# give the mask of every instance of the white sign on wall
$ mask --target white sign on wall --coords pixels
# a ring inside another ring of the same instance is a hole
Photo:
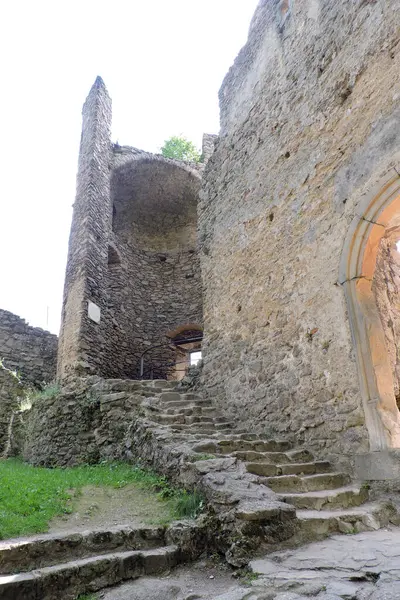
[[[99,307],[94,303],[90,301],[88,303],[88,317],[93,321],[96,323],[99,323],[101,319],[101,312],[100,307]]]

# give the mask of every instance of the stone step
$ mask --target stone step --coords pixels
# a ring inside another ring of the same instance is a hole
[[[312,461],[314,462],[300,463],[291,463],[278,465],[282,475],[301,475],[324,474],[330,472],[331,468],[331,464],[327,461]]]
[[[254,463],[263,462],[280,466],[285,465],[292,465],[314,463],[311,453],[306,453],[305,457],[303,452],[296,453],[291,451],[287,452],[266,452],[244,451],[237,451],[232,454],[239,460]]]
[[[238,453],[246,454],[249,457],[256,455],[259,459],[266,457],[268,460],[271,456],[271,462],[294,462],[292,452],[281,452],[282,447],[285,451],[289,443],[282,441],[267,441],[259,440],[255,434],[253,439],[246,439],[252,434],[244,433],[239,433],[236,428],[235,433],[216,440],[210,439],[196,445],[193,449],[195,452],[215,454],[231,454],[240,459]]]
[[[187,401],[185,400],[173,400],[169,401],[164,401],[160,404],[165,408],[181,408],[190,407],[213,408],[210,401],[208,400]]]
[[[210,401],[210,400],[203,397],[203,395],[193,392],[180,392],[182,398],[187,401]]]
[[[303,475],[320,474],[328,472],[330,469],[330,463],[323,461],[319,462],[301,463],[279,464],[279,465],[269,462],[263,462],[247,462],[246,466],[246,470],[250,473],[261,476],[269,477],[285,475]]]
[[[350,483],[350,476],[344,473],[324,473],[321,474],[301,476],[297,475],[284,475],[260,478],[259,482],[269,487],[276,492],[288,492],[301,493],[335,489],[343,487]]]
[[[185,417],[185,423],[189,424],[200,423],[211,423],[213,422],[213,418],[209,416],[195,415],[191,416],[189,416]]]
[[[255,433],[250,433],[247,431],[239,432],[239,430],[236,430],[236,435],[232,435],[232,439],[240,439],[249,441],[261,439],[259,435]]]
[[[245,451],[268,452],[284,452],[290,448],[290,443],[279,440],[262,440],[256,439],[254,440],[238,439],[221,440],[218,445],[218,451],[225,454],[230,454],[236,451]]]
[[[274,452],[266,452],[244,451],[235,451],[232,455],[239,460],[244,462],[259,463],[267,463],[277,465],[289,462],[289,458],[286,453]]]
[[[204,423],[201,422],[192,424],[185,423],[173,425],[173,429],[178,431],[187,431],[190,433],[191,431],[196,429],[205,433],[209,430],[213,433],[215,433],[215,427],[213,423],[208,422]]]
[[[189,435],[190,436],[196,437],[197,435],[197,439],[201,440],[204,436],[211,437],[215,434],[215,430],[211,429],[199,429],[191,428],[193,429],[188,429],[189,426],[176,426],[179,427],[186,427],[186,429],[175,429],[172,425],[172,431],[174,434],[180,432],[185,431],[186,437],[187,440]]]
[[[388,502],[384,503],[368,503],[358,507],[339,510],[297,510],[296,515],[299,522],[300,533],[303,540],[314,539],[324,537],[336,533],[343,533],[350,534],[376,530],[386,526],[390,523],[398,524],[399,515],[395,506]]]
[[[292,505],[297,509],[326,510],[331,510],[359,506],[368,500],[368,491],[366,487],[355,485],[349,485],[333,490],[326,490],[304,493],[282,493],[277,495],[279,499]]]
[[[284,503],[276,502],[268,500],[257,499],[241,501],[236,509],[235,516],[240,520],[256,522],[254,521],[264,522],[271,521],[275,522],[277,521],[281,522],[289,520],[294,520],[296,517],[296,513],[295,508]]]
[[[212,427],[214,426],[213,419],[210,417],[198,415],[187,416],[182,413],[176,414],[156,413],[151,413],[150,417],[155,421],[162,424],[181,425],[187,425],[189,426],[199,424],[201,427],[203,423],[207,423]]]
[[[159,396],[159,401],[164,404],[164,403],[175,402],[182,402],[183,399],[181,394],[179,392],[175,391],[171,391],[167,392],[162,392]]]
[[[233,426],[234,428],[234,423],[225,422],[223,423],[215,423],[210,420],[204,420],[199,419],[191,423],[185,422],[185,423],[174,426],[175,429],[184,430],[190,432],[196,429],[205,433],[208,432],[214,433],[216,432],[220,433],[225,431],[230,432]]]
[[[162,424],[184,424],[185,422],[185,416],[183,413],[170,415],[171,414],[159,413],[157,414],[153,414],[152,416],[153,420]]]
[[[179,550],[175,545],[162,548],[142,551],[131,551],[108,554],[77,560],[24,573],[0,576],[0,600],[57,600],[61,597],[65,600],[73,600],[83,594],[97,591],[103,588],[145,575],[156,574],[168,571],[179,563]]]
[[[287,462],[289,463],[306,462],[312,462],[314,461],[314,457],[312,453],[305,449],[295,449],[291,450],[288,450],[286,453],[289,459]]]
[[[184,406],[172,408],[165,408],[163,404],[161,411],[166,414],[182,414],[186,416],[200,415],[205,416],[213,416],[213,414],[216,411],[213,409],[212,413],[207,412],[205,407],[190,405],[192,406]]]
[[[77,559],[118,551],[150,549],[165,545],[165,527],[147,527],[134,529],[130,527],[115,527],[106,529],[96,529],[81,532],[75,531],[56,534],[46,534],[24,538],[12,539],[0,542],[0,574],[27,571],[66,562],[72,558]]]
[[[204,415],[205,414],[210,414],[212,415],[219,414],[219,413],[214,406],[210,405],[201,405],[201,409]]]
[[[214,422],[215,429],[219,431],[230,430],[234,429],[235,427],[235,423],[233,422],[225,421],[225,420],[222,422]]]
[[[210,414],[212,417],[215,423],[222,423],[227,421],[226,416],[221,415],[221,414],[214,410],[212,415]]]

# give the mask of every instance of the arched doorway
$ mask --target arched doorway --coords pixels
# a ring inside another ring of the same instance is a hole
[[[391,170],[380,185],[368,194],[358,207],[358,213],[351,224],[345,243],[340,266],[339,282],[344,287],[357,363],[367,428],[369,433],[371,451],[400,447],[400,415],[395,397],[399,395],[397,336],[400,344],[400,296],[397,292],[397,282],[400,287],[400,259],[396,245],[400,238],[400,178],[396,171]],[[399,279],[396,273],[399,268]]]
[[[196,365],[202,360],[202,347],[203,330],[201,326],[193,323],[190,323],[179,327],[167,333],[167,338],[169,338],[176,349],[175,364],[173,371],[171,373],[171,378],[180,381],[185,375],[189,367]]]

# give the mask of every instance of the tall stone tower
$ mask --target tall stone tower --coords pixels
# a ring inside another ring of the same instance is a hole
[[[83,107],[83,123],[78,166],[76,200],[74,205],[64,290],[62,314],[62,324],[59,342],[58,365],[58,373],[61,378],[71,372],[88,372],[95,371],[104,341],[101,334],[102,330],[98,325],[106,303],[104,280],[107,272],[108,234],[112,218],[112,210],[110,198],[110,165],[111,149],[110,132],[112,112],[111,107],[111,100],[101,77],[97,77]]]
[[[189,350],[199,349],[197,339],[202,336],[202,293],[197,241],[197,203],[202,171],[213,149],[216,136],[204,136],[203,163],[191,163],[172,160],[134,148],[112,144],[110,139],[111,101],[102,79],[98,76],[83,106],[83,123],[76,191],[66,273],[58,358],[58,377],[62,379],[70,375],[97,374],[108,377],[165,377],[171,365],[177,377],[177,354],[187,360]],[[184,350],[177,346],[179,340],[191,340]]]

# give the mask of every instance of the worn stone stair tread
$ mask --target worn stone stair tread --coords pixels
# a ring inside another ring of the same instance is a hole
[[[293,497],[301,497],[308,496],[318,498],[322,498],[326,496],[334,496],[344,492],[359,492],[361,489],[361,485],[354,484],[354,482],[351,484],[330,490],[320,490],[300,493],[290,492],[283,492],[278,494],[278,496]]]
[[[0,542],[0,574],[8,573],[17,567],[21,572],[65,562],[71,557],[78,559],[100,554],[124,551],[140,551],[165,546],[166,527],[144,527],[116,526],[107,528],[95,528],[88,530],[71,530],[66,532],[41,534],[34,536],[4,540]]]
[[[350,478],[347,474],[338,472],[322,473],[310,475],[279,475],[267,477],[260,477],[260,483],[268,486],[277,493],[293,492],[302,493],[306,493],[309,491],[319,491],[314,488],[319,488],[324,491],[335,489],[342,487],[350,482]]]
[[[390,524],[398,525],[399,521],[399,514],[397,508],[390,502],[366,502],[360,506],[345,509],[323,510],[297,510],[296,515],[298,520],[300,537],[304,541],[310,538],[310,533],[312,539],[324,537],[328,535],[343,533],[348,534],[360,533],[366,531],[375,531]]]
[[[274,477],[295,475],[303,478],[310,475],[320,475],[329,473],[330,463],[326,461],[317,461],[306,463],[283,463],[277,464],[270,461],[263,461],[259,460],[254,462],[252,461],[246,463],[246,468],[249,473],[269,477]]]
[[[167,408],[179,408],[200,407],[208,407],[212,408],[211,402],[206,400],[172,400],[170,401],[163,401],[160,403],[162,407]]]
[[[323,490],[299,493],[287,492],[277,493],[279,499],[295,506],[297,510],[302,509],[313,509],[319,511],[324,507],[330,510],[347,506],[358,506],[366,501],[368,497],[368,491],[363,488],[359,485],[353,483],[342,487],[331,490]],[[337,506],[336,502],[345,502],[345,506]],[[351,503],[347,504],[349,500]]]
[[[296,510],[296,515],[298,519],[304,520],[327,519],[336,518],[341,519],[367,515],[379,511],[382,507],[382,505],[376,502],[368,502],[358,506],[341,509],[323,510]]]
[[[302,475],[283,475],[274,477],[273,479],[276,479],[290,477],[300,477],[303,479],[308,480],[312,480],[323,477],[324,476],[329,476],[331,477],[336,476],[340,476],[349,477],[346,473],[340,472],[331,472],[329,473],[308,474]]]
[[[286,453],[278,452],[258,452],[250,450],[248,451],[241,451],[237,450],[237,451],[232,452],[232,456],[234,456],[239,460],[246,462],[258,463],[259,462],[264,462],[278,466],[279,465],[284,464],[289,462],[289,457]]]
[[[159,548],[144,550],[108,553],[33,570],[24,573],[0,575],[0,599],[5,600],[37,600],[59,598],[62,589],[62,598],[69,600],[89,591],[95,591],[122,581],[150,574],[158,573],[173,567],[178,563],[179,551],[178,546],[167,546]]]
[[[122,526],[117,525],[112,527],[97,527],[83,530],[81,529],[73,529],[66,531],[51,533],[42,533],[35,535],[11,538],[0,540],[0,550],[8,549],[10,547],[22,546],[37,541],[45,541],[51,539],[56,539],[63,540],[78,535],[82,538],[94,534],[99,534],[125,532],[141,531],[146,534],[151,533],[161,534],[165,531],[165,527],[149,526],[138,527]]]
[[[310,451],[303,449],[298,449],[294,448],[296,449],[290,449],[285,452],[285,453],[289,456],[290,462],[299,462],[297,461],[306,462],[311,462],[315,460],[314,456]]]
[[[280,440],[264,440],[252,438],[248,439],[245,434],[239,437],[234,437],[234,435],[227,436],[225,439],[218,441],[219,452],[224,453],[232,453],[236,451],[245,451],[268,452],[286,452],[286,450],[290,448],[290,443]],[[238,433],[237,429],[233,434]]]

